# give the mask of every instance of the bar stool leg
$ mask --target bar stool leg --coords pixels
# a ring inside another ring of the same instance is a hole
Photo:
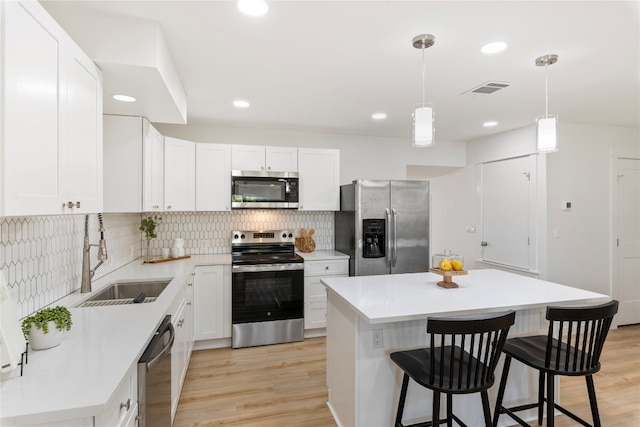
[[[452,408],[452,394],[447,394],[447,427],[453,427],[453,422],[452,413],[453,415]]]
[[[554,412],[555,408],[554,391],[554,383],[555,375],[550,373],[546,373],[547,381],[547,427],[554,427]]]
[[[498,421],[501,411],[502,403],[506,386],[506,383],[511,362],[512,357],[505,355],[505,357],[501,379],[497,396],[496,404],[494,412],[493,427],[497,427]]]
[[[434,426],[438,426],[440,421],[439,415],[440,407],[440,392],[434,391],[433,400],[433,406],[432,425]]]
[[[398,407],[395,424],[396,427],[403,427],[402,422],[402,418],[405,401],[408,387],[409,380],[409,376],[406,374],[404,374],[403,379],[400,396],[399,398]]]
[[[544,371],[539,371],[538,397],[538,425],[542,425],[544,412],[544,401],[545,379],[545,375]]]
[[[489,403],[488,394],[486,390],[482,390],[481,393],[481,397],[484,415],[485,422],[485,426],[487,427],[491,427],[492,425],[491,415]]]
[[[601,427],[601,426],[596,396],[593,379],[592,375],[585,376],[589,398],[592,415],[593,419],[594,427]]]

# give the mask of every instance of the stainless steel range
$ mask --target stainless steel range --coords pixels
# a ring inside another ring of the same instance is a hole
[[[237,348],[298,341],[303,341],[304,331],[304,263],[302,258],[295,253],[293,232],[289,230],[273,230],[269,231],[232,231],[232,348]]]

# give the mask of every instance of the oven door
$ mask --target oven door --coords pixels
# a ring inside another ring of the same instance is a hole
[[[232,266],[232,324],[304,318],[304,263],[293,263],[291,264],[237,265]]]

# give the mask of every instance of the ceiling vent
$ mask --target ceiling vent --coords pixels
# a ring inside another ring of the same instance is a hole
[[[505,82],[488,81],[465,92],[462,94],[492,94],[498,91],[510,86],[510,84]]]

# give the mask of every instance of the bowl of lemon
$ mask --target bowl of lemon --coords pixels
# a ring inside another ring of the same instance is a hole
[[[450,250],[446,250],[441,253],[432,255],[432,268],[429,269],[430,272],[441,275],[444,279],[438,282],[437,285],[444,288],[457,288],[458,284],[453,281],[452,276],[466,275],[468,273],[464,269],[464,260],[462,256],[455,254]]]

